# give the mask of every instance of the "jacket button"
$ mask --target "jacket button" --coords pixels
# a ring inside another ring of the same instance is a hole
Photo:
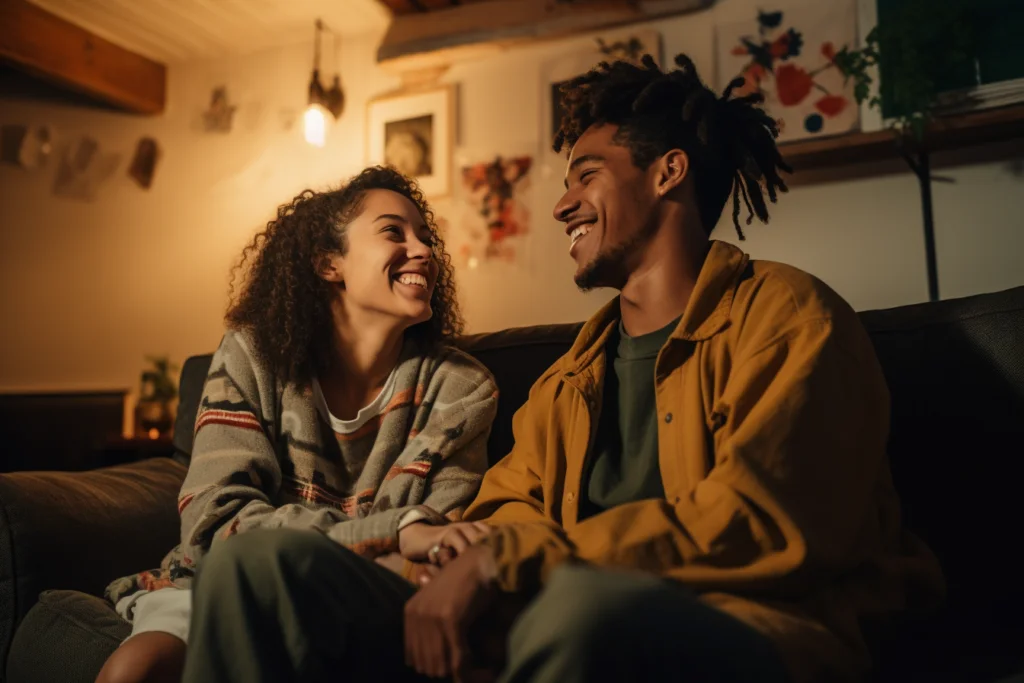
[[[671,423],[673,419],[673,414],[670,412],[665,414],[664,421],[667,423]]]
[[[570,491],[567,495],[566,497],[568,502],[573,502],[575,498],[575,493]]]

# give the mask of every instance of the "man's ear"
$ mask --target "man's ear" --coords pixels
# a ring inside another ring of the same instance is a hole
[[[661,157],[657,162],[657,170],[655,178],[655,191],[659,197],[667,196],[674,188],[681,186],[689,171],[689,160],[687,154],[679,149],[672,149]]]
[[[318,276],[327,282],[340,283],[344,283],[344,277],[341,267],[340,259],[334,258],[327,254],[321,254],[313,258],[313,267]]]

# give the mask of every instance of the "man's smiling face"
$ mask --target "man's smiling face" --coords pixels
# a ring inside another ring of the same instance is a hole
[[[629,148],[615,141],[618,126],[607,124],[588,128],[572,148],[565,178],[566,192],[554,208],[554,218],[566,224],[565,230],[570,242],[569,252],[578,266],[573,280],[583,290],[604,286],[622,289],[643,247],[656,225],[654,215],[657,199],[651,174],[633,163]]]

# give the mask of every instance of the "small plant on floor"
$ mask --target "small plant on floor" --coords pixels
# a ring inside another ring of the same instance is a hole
[[[177,398],[177,389],[173,375],[179,368],[171,363],[167,356],[147,356],[146,361],[151,364],[152,368],[142,373],[142,399],[163,402],[170,402]]]
[[[136,409],[137,429],[151,438],[169,435],[175,417],[173,404],[178,395],[174,374],[178,368],[165,356],[149,356],[145,358],[151,367],[142,372],[140,398]]]

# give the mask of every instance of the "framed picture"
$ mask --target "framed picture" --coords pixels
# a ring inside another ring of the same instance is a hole
[[[388,97],[372,101],[368,105],[367,163],[389,165],[402,173],[417,180],[425,196],[432,199],[449,195],[451,191],[451,156],[454,143],[455,121],[455,86],[444,87],[408,94]]]
[[[556,57],[542,66],[542,80],[546,92],[540,93],[543,110],[541,129],[544,146],[549,147],[556,132],[560,126],[563,110],[560,87],[573,78],[586,72],[603,61],[623,60],[638,63],[644,54],[650,54],[657,64],[661,64],[662,40],[659,32],[647,28],[633,31],[620,31],[599,36],[583,49]]]
[[[722,91],[733,78],[743,76],[744,84],[733,92],[737,97],[759,90],[765,97],[764,108],[779,124],[781,142],[846,133],[859,127],[859,108],[853,96],[854,83],[845,79],[832,58],[845,46],[856,46],[857,5],[851,0],[836,3],[810,3],[782,9],[769,5],[761,9],[752,9],[748,20],[717,25],[717,42],[718,90]]]

